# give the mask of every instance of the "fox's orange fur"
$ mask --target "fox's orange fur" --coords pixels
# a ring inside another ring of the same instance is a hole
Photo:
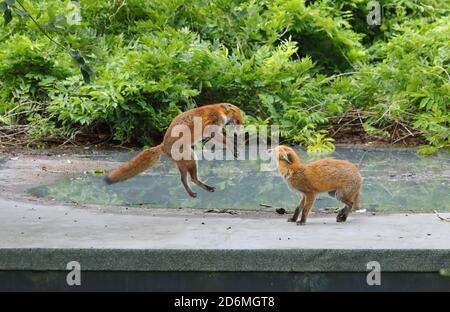
[[[289,147],[283,146],[279,146],[269,151],[277,164],[279,173],[286,181],[291,188],[302,193],[303,197],[292,218],[287,220],[299,224],[305,224],[309,213],[313,205],[318,193],[325,192],[347,205],[339,211],[337,218],[337,222],[345,222],[352,208],[360,208],[360,190],[362,178],[356,166],[347,161],[328,158],[305,164],[301,162],[294,150]],[[301,212],[302,213],[300,221],[297,220]]]
[[[214,125],[222,127],[227,124],[242,125],[242,115],[240,109],[234,105],[227,103],[214,104],[207,105],[189,110],[181,114],[174,118],[165,134],[163,141],[160,145],[146,149],[133,158],[127,163],[109,173],[106,179],[107,182],[112,183],[130,178],[150,168],[158,162],[162,153],[166,155],[175,162],[180,172],[182,184],[190,196],[195,197],[198,195],[191,190],[187,182],[187,174],[189,173],[192,182],[204,189],[211,192],[215,191],[214,187],[209,186],[199,180],[197,174],[197,163],[193,156],[188,160],[174,160],[172,156],[172,146],[180,137],[172,137],[172,131],[175,126],[180,125],[184,125],[188,126],[191,132],[191,144],[194,144],[204,139],[211,139],[202,137],[206,127]],[[227,148],[232,150],[236,157],[236,152],[234,148],[233,142],[226,142],[222,134],[216,132],[212,138],[218,142],[226,144]],[[202,131],[199,133],[195,133],[194,128],[194,117],[200,117],[202,122]]]

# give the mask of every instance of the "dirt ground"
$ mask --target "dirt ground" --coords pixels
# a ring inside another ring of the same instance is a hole
[[[374,134],[370,134],[363,128],[363,120],[357,116],[358,114],[348,114],[341,117],[331,119],[329,124],[324,127],[330,137],[334,139],[336,144],[360,144],[371,145],[381,147],[416,147],[420,145],[425,145],[427,142],[419,133],[413,130],[397,124],[390,124],[381,130],[390,134],[386,136]]]

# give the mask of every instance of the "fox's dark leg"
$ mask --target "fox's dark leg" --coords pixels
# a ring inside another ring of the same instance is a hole
[[[337,222],[344,222],[346,221],[348,216],[351,211],[353,205],[353,201],[351,200],[346,196],[344,196],[340,201],[344,203],[346,206],[339,211],[337,216],[336,219]]]
[[[298,226],[299,225],[303,225],[305,224],[309,213],[315,201],[315,199],[317,195],[314,193],[307,193],[309,194],[305,194],[305,200],[303,208],[302,215],[300,221],[297,221]]]
[[[197,193],[193,192],[190,188],[187,181],[187,175],[188,171],[186,167],[187,166],[182,165],[178,163],[177,165],[180,172],[180,179],[182,184],[186,191],[190,196],[194,198],[197,197]]]
[[[305,196],[303,196],[299,205],[297,206],[293,216],[286,221],[291,222],[296,222],[298,219],[298,215],[299,217],[300,212],[302,212],[304,204],[304,200]]]
[[[200,187],[206,190],[206,191],[213,192],[215,191],[215,188],[204,183],[198,179],[197,170],[197,164],[196,160],[192,160],[187,162],[187,169],[190,175],[192,182],[196,184]]]

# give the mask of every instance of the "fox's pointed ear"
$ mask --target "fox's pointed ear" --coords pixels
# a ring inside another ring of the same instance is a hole
[[[289,154],[288,153],[284,153],[283,155],[283,159],[285,160],[290,164],[294,163],[293,162]]]
[[[224,107],[226,111],[227,112],[231,111],[232,107],[230,104],[226,103],[227,104],[222,104],[222,107]]]

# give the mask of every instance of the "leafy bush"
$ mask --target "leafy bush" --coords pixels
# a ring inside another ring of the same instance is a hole
[[[185,110],[203,104],[224,101],[236,103],[245,111],[247,123],[280,125],[285,140],[302,144],[313,150],[328,150],[334,147],[324,128],[330,116],[339,116],[351,109],[359,109],[368,113],[364,118],[366,131],[397,135],[390,125],[400,125],[425,137],[433,149],[448,146],[448,46],[449,20],[446,16],[447,2],[391,0],[384,4],[395,9],[387,11],[381,28],[368,27],[365,22],[366,2],[358,0],[341,1],[265,0],[179,0],[67,1],[45,0],[41,1],[10,0],[0,3],[5,26],[0,28],[0,124],[0,128],[13,132],[18,129],[36,139],[72,140],[82,133],[105,132],[119,142],[131,144],[151,144],[158,141],[173,117]]]
[[[375,113],[368,118],[367,123],[370,127],[384,128],[393,123],[408,130],[410,136],[414,130],[419,130],[431,145],[438,148],[448,146],[450,142],[449,122],[450,84],[449,66],[450,62],[450,18],[446,17],[430,24],[409,26],[402,29],[402,33],[395,36],[388,43],[382,43],[372,46],[372,54],[373,62],[362,67],[359,72],[351,77],[345,78],[347,89],[344,97],[350,102],[352,107],[363,108],[368,108]],[[434,151],[429,148],[423,151]],[[338,88],[334,87],[332,92]]]
[[[428,0],[384,0],[376,1],[380,4],[381,12],[381,25],[377,26],[368,27],[367,23],[368,5],[370,1],[364,0],[323,0],[315,1],[305,1],[314,6],[318,7],[321,11],[325,11],[336,19],[340,19],[347,23],[358,33],[364,35],[363,44],[370,45],[379,40],[386,40],[395,36],[404,24],[409,22],[426,24],[434,21],[438,18],[447,16],[450,11],[450,1]]]

